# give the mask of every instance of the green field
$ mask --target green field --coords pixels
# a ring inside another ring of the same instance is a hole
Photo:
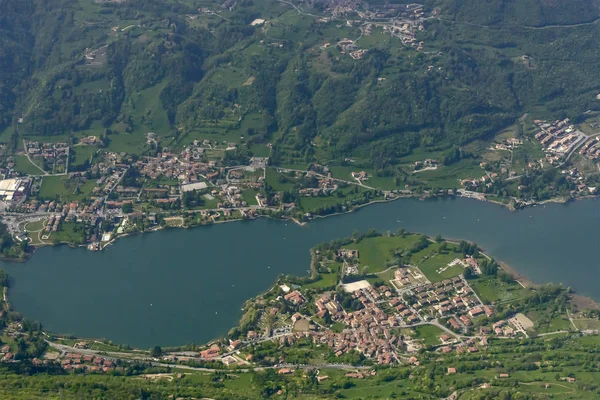
[[[266,168],[266,177],[265,182],[275,190],[278,191],[288,191],[293,189],[296,185],[297,179],[293,178],[294,173],[285,173],[287,174],[277,172],[277,170],[273,168]]]
[[[495,278],[480,278],[470,281],[470,283],[473,288],[480,297],[483,302],[493,304],[498,302],[503,303],[509,303],[522,297],[527,293],[527,289],[524,288],[516,282],[511,283],[507,283]]]
[[[435,326],[431,325],[422,325],[414,328],[418,338],[422,339],[425,346],[431,346],[440,344],[441,342],[439,338],[440,335],[444,334],[443,330]]]
[[[84,164],[87,161],[91,161],[93,155],[97,150],[97,148],[93,146],[77,146],[75,147],[71,147],[71,152],[74,152],[75,156],[74,160],[72,165],[76,166]]]
[[[97,182],[91,180],[87,181],[81,185],[77,182],[69,179],[63,176],[47,176],[43,178],[38,197],[42,199],[57,199],[63,201],[79,201],[90,195]]]
[[[457,251],[457,245],[447,244],[447,251],[439,252],[441,244],[436,243],[432,243],[425,249],[418,253],[414,254],[412,258],[414,263],[432,283],[456,276],[464,272],[464,268],[460,265],[456,265],[445,269],[443,272],[439,273],[437,271],[445,266],[453,260],[457,258],[462,258],[463,255]]]
[[[135,132],[137,133],[122,133],[110,135],[109,138],[110,141],[108,147],[107,145],[107,150],[117,152],[125,152],[131,154],[140,154],[144,149],[146,145],[146,137],[144,134]]]
[[[351,173],[365,171],[368,175],[368,179],[362,182],[364,185],[379,189],[397,189],[393,177],[378,177],[376,174],[374,169],[369,168],[346,166],[329,166],[330,170],[333,177],[351,182],[357,182],[352,176]]]
[[[45,227],[46,219],[42,219],[38,221],[33,221],[26,224],[25,226],[25,230],[29,232],[36,232],[41,230]]]
[[[252,153],[254,157],[268,157],[270,154],[271,150],[268,146],[260,144],[254,144],[249,147],[249,149]]]
[[[359,260],[361,267],[367,267],[368,272],[375,273],[387,269],[386,263],[392,260],[393,256],[392,252],[399,249],[401,250],[406,248],[417,242],[419,235],[407,235],[406,237],[398,236],[382,236],[369,238],[365,238],[358,243],[349,245],[344,247],[351,249],[355,249],[359,251]]]
[[[14,169],[19,172],[29,175],[42,175],[44,174],[41,169],[38,168],[34,165],[28,160],[27,156],[23,155],[14,156],[15,165]]]
[[[244,200],[249,205],[257,205],[258,203],[256,196],[258,194],[258,190],[254,189],[247,189],[242,191],[242,196]]]
[[[73,222],[65,222],[60,225],[60,229],[56,232],[52,232],[50,238],[52,242],[76,244],[83,244],[85,239],[83,233],[82,226]]]
[[[451,189],[456,187],[460,187],[460,179],[473,178],[477,179],[482,177],[485,173],[483,169],[479,166],[478,162],[471,160],[464,160],[448,166],[441,165],[435,170],[428,170],[414,174],[415,178],[425,182],[433,187],[444,189]]]

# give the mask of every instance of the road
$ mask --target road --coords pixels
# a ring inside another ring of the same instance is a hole
[[[150,363],[152,366],[174,368],[196,371],[207,372],[224,372],[222,371],[238,372],[261,371],[269,369],[289,368],[300,369],[325,368],[359,370],[372,368],[367,366],[354,366],[346,364],[317,364],[313,365],[295,364],[279,364],[275,366],[249,368],[232,370],[211,368],[195,367],[185,365],[159,362],[147,356],[136,356],[135,353],[105,352],[87,349],[79,349],[46,340],[46,343],[51,347],[60,351],[63,355],[68,352],[84,355],[97,356],[114,361],[119,360],[127,362],[137,361]]]
[[[336,178],[330,178],[334,181],[343,182],[347,184],[352,184],[354,185],[361,186],[368,189],[375,190],[375,188],[368,186],[361,182],[352,181],[348,181]],[[289,171],[298,172],[306,174],[310,171],[285,168],[277,168],[275,169],[279,172],[284,172]],[[313,171],[315,176],[325,179],[329,178],[329,177],[322,174],[317,173]]]
[[[29,154],[27,151],[26,139],[23,139],[23,147],[25,150],[25,154],[31,164],[41,171],[44,174],[42,175],[47,175],[49,174],[36,164],[34,163]]]

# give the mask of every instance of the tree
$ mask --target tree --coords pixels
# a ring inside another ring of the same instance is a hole
[[[466,267],[464,271],[464,275],[465,279],[474,279],[475,277],[475,275],[473,271],[472,267],[468,266],[470,267]]]
[[[122,206],[122,211],[127,214],[132,212],[133,211],[133,207],[132,203],[124,203]]]
[[[155,358],[159,357],[162,353],[162,349],[159,345],[155,346],[151,349],[151,356]]]

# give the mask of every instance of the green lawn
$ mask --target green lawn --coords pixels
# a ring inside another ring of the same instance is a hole
[[[249,147],[249,149],[252,153],[254,157],[268,157],[270,154],[271,149],[268,146],[260,144],[254,144]]]
[[[74,152],[75,157],[73,163],[74,166],[81,165],[85,163],[85,161],[90,161],[91,164],[91,159],[93,155],[97,150],[97,148],[93,146],[77,146],[75,147],[71,147],[70,151]]]
[[[51,233],[50,241],[62,243],[65,242],[73,244],[80,244],[84,243],[84,235],[83,231],[82,226],[77,224],[73,222],[65,222],[61,224],[60,229],[56,232]]]
[[[413,255],[412,259],[414,264],[418,266],[425,276],[432,282],[436,282],[462,274],[464,270],[463,266],[457,265],[447,268],[443,272],[438,273],[439,269],[444,267],[453,260],[457,258],[462,258],[462,253],[456,252],[457,246],[451,244],[447,244],[447,250],[437,253],[440,249],[441,244],[435,243],[431,243],[427,248]]]
[[[349,245],[344,247],[351,249],[355,249],[359,251],[359,261],[362,267],[367,266],[369,272],[381,272],[387,268],[386,263],[392,259],[392,251],[399,249],[404,249],[410,246],[418,240],[419,235],[406,235],[406,237],[398,236],[382,236],[362,239],[359,243]]]
[[[470,160],[464,160],[448,166],[441,165],[435,170],[428,170],[414,174],[415,178],[425,182],[433,187],[436,187],[444,189],[449,189],[460,186],[460,179],[471,178],[481,178],[485,173],[476,161]]]
[[[423,325],[415,327],[415,332],[417,333],[417,337],[423,340],[423,344],[426,346],[431,346],[440,344],[439,336],[445,332],[443,330],[435,326],[431,325]]]
[[[295,187],[297,180],[294,176],[294,172],[286,173],[287,174],[277,172],[277,170],[273,168],[266,168],[266,183],[270,186],[276,191],[287,191],[291,190]]]
[[[42,199],[58,199],[62,201],[78,201],[83,199],[90,195],[96,184],[94,180],[88,180],[80,186],[75,180],[71,180],[64,176],[47,176],[43,178],[38,197]]]
[[[19,172],[29,175],[43,175],[43,172],[28,160],[27,156],[23,155],[14,155],[15,165],[14,169]]]
[[[131,154],[137,154],[141,153],[144,149],[146,144],[146,138],[144,134],[140,133],[122,133],[118,134],[113,134],[109,136],[110,143],[107,147],[107,150],[117,152],[125,152]]]
[[[29,222],[25,225],[25,229],[29,232],[35,232],[39,231],[44,228],[46,221],[46,219],[41,219],[43,220]]]
[[[510,302],[520,298],[527,294],[527,290],[517,283],[507,283],[495,278],[480,278],[470,281],[471,286],[479,296],[483,302],[492,304],[498,302]]]
[[[356,182],[350,173],[364,171],[368,174],[368,179],[364,183],[365,185],[379,189],[393,189],[397,188],[394,182],[394,177],[378,177],[376,174],[374,169],[355,166],[330,166],[330,170],[333,177],[351,182]]]
[[[257,205],[258,203],[256,199],[256,195],[258,194],[258,190],[254,189],[246,189],[242,191],[242,196],[244,200],[245,201],[246,201],[248,205]]]
[[[320,278],[314,282],[307,284],[302,285],[303,288],[310,289],[322,290],[328,288],[332,288],[336,286],[338,282],[338,275],[337,271],[332,273],[319,273]]]

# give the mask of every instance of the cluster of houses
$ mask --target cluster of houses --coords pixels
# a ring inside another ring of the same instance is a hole
[[[576,189],[570,190],[570,195],[574,196],[578,194],[589,194],[593,195],[597,193],[597,187],[588,186],[585,182],[585,178],[575,166],[573,168],[562,170],[561,173],[564,174],[566,180],[576,185]]]
[[[325,195],[326,196],[331,194],[338,189],[338,185],[337,185],[335,180],[330,177],[325,178],[321,178],[317,180],[317,187],[313,188],[303,188],[299,190],[299,194],[302,196],[312,197]],[[315,175],[315,172],[309,171],[306,176],[309,177]]]
[[[54,171],[56,167],[61,167],[64,172],[69,154],[69,144],[60,142],[58,143],[43,143],[35,141],[24,141],[25,151],[30,158],[43,160],[49,166],[52,171]]]
[[[48,219],[46,223],[45,230],[47,232],[54,232],[58,231],[62,218],[61,214],[54,215],[53,213]]]
[[[442,281],[419,286],[413,289],[415,293],[416,301],[412,306],[425,319],[441,317],[457,316],[463,322],[464,326],[469,326],[470,318],[482,314],[479,310],[484,310],[484,313],[490,317],[493,313],[492,307],[484,306],[480,301],[466,281],[458,277],[450,278]],[[456,327],[450,322],[453,328],[461,328],[460,325]]]
[[[12,360],[14,358],[14,354],[11,351],[11,349],[9,345],[5,345],[0,348],[0,360],[4,362]]]
[[[600,161],[600,140],[599,136],[594,138],[589,138],[583,145],[579,151],[579,154],[587,157],[594,161]]]
[[[114,370],[116,366],[115,362],[112,360],[97,356],[91,355],[84,355],[77,353],[67,353],[60,363],[63,369],[67,371],[72,370],[95,372],[108,372]]]
[[[535,134],[535,138],[545,147],[547,152],[546,159],[550,164],[554,164],[561,160],[563,156],[570,152],[583,141],[588,137],[569,122],[571,121],[567,118],[565,119],[552,122],[548,122],[540,120],[534,120],[534,124],[541,130]]]
[[[492,307],[482,304],[467,283],[457,276],[440,282],[414,286],[414,300],[407,301],[386,285],[377,287],[366,285],[352,292],[352,296],[361,302],[362,308],[353,311],[345,310],[332,293],[323,293],[315,300],[316,316],[322,319],[329,316],[332,321],[344,324],[346,328],[339,333],[329,329],[307,332],[315,344],[323,344],[329,346],[338,357],[355,350],[380,364],[389,364],[399,361],[398,354],[415,352],[423,346],[420,341],[399,333],[400,328],[414,326],[440,317],[447,318],[447,325],[456,332],[465,332],[473,323],[473,319],[479,317],[490,317],[494,315]],[[453,336],[445,334],[439,338],[441,344],[451,344],[456,342]],[[477,348],[472,344],[467,343],[465,351],[476,352]],[[488,344],[485,337],[482,345]],[[290,301],[298,295],[288,297]],[[510,334],[510,330],[506,330],[506,335]]]
[[[325,344],[333,350],[338,357],[350,351],[357,351],[366,357],[376,359],[379,364],[389,364],[398,361],[396,351],[399,347],[405,349],[405,344],[401,336],[392,332],[392,328],[400,326],[399,321],[395,315],[389,315],[385,312],[375,303],[371,302],[367,296],[362,294],[358,297],[365,305],[361,310],[346,312],[339,303],[326,294],[321,297],[315,302],[319,310],[318,315],[330,314],[332,319],[342,323],[349,328],[337,333],[330,330],[321,331],[313,333],[313,342],[317,344]]]

